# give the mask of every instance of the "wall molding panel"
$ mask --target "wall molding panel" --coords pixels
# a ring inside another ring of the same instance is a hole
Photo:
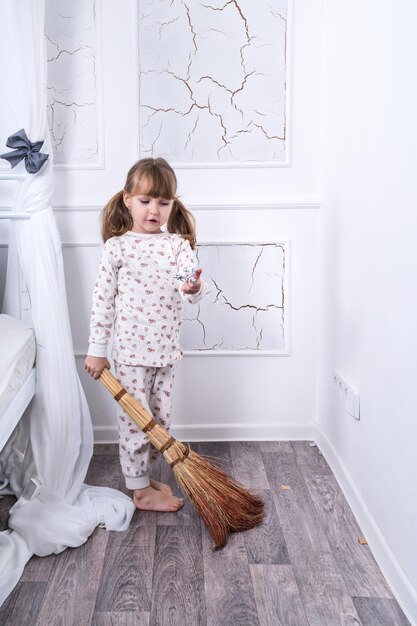
[[[200,242],[197,248],[197,258],[204,271],[207,292],[203,300],[195,306],[184,303],[184,317],[181,332],[185,356],[290,356],[290,240],[277,242]],[[70,318],[74,320],[81,315],[81,321],[74,325],[75,345],[82,345],[88,335],[89,309],[91,305],[91,296],[102,245],[99,241],[63,242],[63,252],[68,281],[67,288],[69,296]],[[80,254],[84,255],[88,270],[81,273],[77,262]],[[84,356],[85,349],[75,349],[76,356]],[[77,253],[77,249],[84,249],[85,253]]]
[[[292,34],[292,1],[277,0],[261,5],[250,2],[225,2],[217,0],[204,4],[187,4],[162,0],[157,5],[151,0],[138,0],[139,95],[140,103],[140,153],[141,157],[162,155],[178,168],[287,167],[291,165],[290,157]]]
[[[195,306],[184,304],[184,318],[182,330],[182,343],[186,351],[203,355],[208,354],[221,354],[228,352],[250,355],[265,352],[278,355],[289,355],[289,290],[290,242],[247,242],[202,242],[198,244],[196,251],[198,265],[203,268],[207,292],[202,301]]]
[[[278,199],[274,201],[266,202],[241,203],[228,201],[222,202],[216,200],[211,203],[204,203],[186,202],[187,207],[191,212],[220,210],[229,211],[278,210],[319,209],[322,201],[318,198],[291,198],[289,199]],[[54,213],[81,212],[95,212],[99,213],[103,207],[99,205],[83,206],[78,206],[66,205],[53,207]]]
[[[75,0],[69,3],[64,0],[46,0],[46,27],[48,75],[48,116],[54,152],[54,169],[104,169],[103,87],[103,80],[101,67],[102,49],[102,3],[97,0]]]

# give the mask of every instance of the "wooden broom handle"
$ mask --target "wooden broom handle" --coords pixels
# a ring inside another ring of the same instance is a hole
[[[115,377],[107,368],[104,367],[98,379],[118,403],[124,408],[121,402],[122,398],[126,395],[134,402],[141,417],[145,420],[143,424],[137,422],[141,429],[145,432],[152,429],[156,424],[152,417],[145,409],[138,400],[129,395],[127,391]]]
[[[107,368],[103,368],[99,380],[117,401],[123,409],[140,428],[145,434],[156,427],[157,433],[149,433],[149,437],[152,444],[163,454],[171,449],[175,444],[179,443],[180,449],[175,451],[181,455],[177,458],[170,456],[166,460],[174,467],[179,461],[183,461],[188,455],[190,451],[189,446],[183,444],[170,435],[167,430],[158,425],[137,399],[128,393],[121,384]]]
[[[109,370],[108,368],[103,368],[103,369],[98,380],[102,383],[115,399],[123,390],[126,394],[127,393],[125,389]],[[119,398],[123,396],[119,396]]]

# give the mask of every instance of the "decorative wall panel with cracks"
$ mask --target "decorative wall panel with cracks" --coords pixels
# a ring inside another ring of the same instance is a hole
[[[140,156],[163,156],[176,165],[248,165],[265,163],[279,165],[287,164],[288,148],[287,86],[288,82],[288,0],[272,0],[257,2],[250,0],[204,0],[200,3],[189,0],[139,0]]]
[[[194,351],[200,353],[222,354],[229,353],[238,355],[243,352],[254,354],[289,354],[289,308],[288,287],[289,243],[275,243],[215,243],[199,244],[197,252],[199,265],[203,270],[203,276],[207,286],[207,293],[198,305],[185,305],[182,333],[182,344],[185,351]]]
[[[45,27],[46,31],[48,66],[48,118],[53,143],[55,164],[74,167],[82,169],[102,167],[100,113],[99,96],[98,98],[99,84],[97,73],[97,58],[99,26],[97,22],[98,0],[73,0],[69,3],[65,0],[46,0]]]

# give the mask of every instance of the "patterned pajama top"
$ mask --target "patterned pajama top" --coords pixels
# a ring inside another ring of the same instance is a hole
[[[143,365],[155,367],[163,367],[181,358],[183,353],[179,341],[183,301],[196,303],[203,297],[204,285],[196,295],[185,294],[182,290],[182,283],[174,276],[185,267],[197,267],[196,259],[189,242],[178,235],[164,232],[159,234],[143,234],[130,231],[120,236],[106,240],[101,258],[97,280],[94,288],[88,354],[97,357],[107,357],[107,349],[113,333],[112,357],[116,362],[128,365]]]

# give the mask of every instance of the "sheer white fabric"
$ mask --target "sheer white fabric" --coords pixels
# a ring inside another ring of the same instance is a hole
[[[81,545],[99,523],[105,523],[108,530],[126,530],[135,509],[131,499],[120,492],[109,488],[89,487],[83,483],[92,453],[93,438],[90,415],[76,370],[68,315],[60,239],[51,207],[52,183],[52,151],[46,117],[46,60],[44,30],[44,0],[2,0],[0,26],[0,57],[3,61],[0,82],[1,121],[0,140],[1,151],[6,152],[5,142],[8,136],[24,127],[30,141],[45,140],[42,152],[50,153],[50,158],[37,174],[27,174],[16,199],[15,210],[31,213],[31,219],[13,223],[9,253],[11,268],[15,267],[17,255],[30,293],[33,324],[37,341],[37,391],[29,412],[30,444],[27,449],[23,424],[19,456],[26,450],[26,468],[34,464],[44,488],[35,499],[28,501],[20,498],[11,510],[8,531],[0,533],[0,603],[4,600],[19,580],[25,564],[33,553],[42,556]],[[5,303],[12,303],[14,286],[8,277]],[[9,456],[0,466],[1,471],[7,472],[14,465]],[[18,484],[13,487],[18,497],[24,485]],[[13,306],[7,304],[4,313],[14,314]],[[22,161],[15,170],[26,173]],[[29,471],[20,471],[21,483]]]

